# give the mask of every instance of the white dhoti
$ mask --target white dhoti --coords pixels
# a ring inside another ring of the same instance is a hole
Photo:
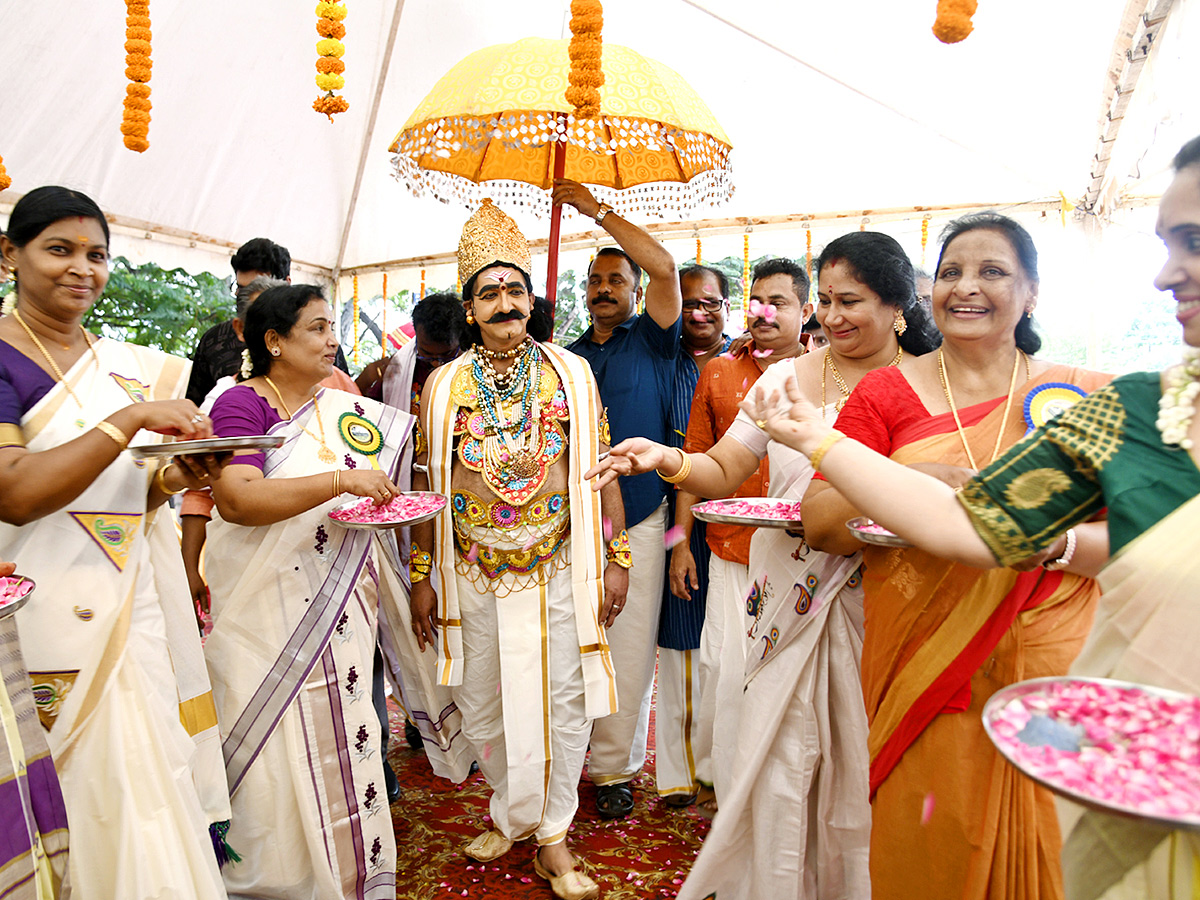
[[[633,565],[630,571],[626,606],[607,632],[615,672],[619,711],[595,722],[592,730],[589,778],[599,785],[628,782],[640,771],[645,761],[650,707],[653,693],[658,623],[665,573],[665,553],[666,503],[665,499],[657,510],[628,530]]]
[[[722,559],[714,554],[710,560],[707,604],[699,654],[700,699],[699,750],[702,763],[698,769],[698,780],[713,785],[719,805],[722,793],[729,785],[736,743],[746,657],[747,629],[754,620],[746,614],[746,598],[750,585],[748,566]]]
[[[671,649],[660,647],[658,651],[657,699],[655,725],[655,766],[657,790],[660,796],[694,793],[701,759],[696,750],[701,700],[701,684],[697,651]]]
[[[468,579],[458,576],[458,593],[463,622],[464,674],[462,684],[452,690],[463,719],[463,734],[474,748],[478,764],[493,792],[489,809],[496,828],[511,840],[534,836],[540,845],[562,841],[578,807],[578,785],[587,749],[590,720],[586,717],[583,672],[579,652],[569,569],[563,567],[543,586],[504,597],[478,591]],[[545,760],[530,743],[546,745]],[[569,553],[569,544],[558,552]]]

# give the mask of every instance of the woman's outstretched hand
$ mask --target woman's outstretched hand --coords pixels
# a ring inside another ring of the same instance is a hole
[[[643,437],[633,437],[620,442],[610,450],[609,454],[596,465],[585,473],[585,479],[596,479],[592,488],[597,491],[614,480],[619,476],[640,474],[656,470],[668,453],[676,453],[669,448]]]
[[[812,454],[821,442],[833,429],[824,422],[820,412],[801,395],[794,377],[789,376],[785,383],[786,399],[780,396],[778,390],[772,390],[768,396],[759,385],[742,401],[741,408],[762,429],[774,440],[808,456]]]

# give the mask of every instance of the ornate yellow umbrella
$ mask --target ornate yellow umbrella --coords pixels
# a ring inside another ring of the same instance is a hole
[[[567,40],[528,38],[510,44],[491,46],[471,54],[454,66],[423,100],[390,145],[397,176],[416,193],[476,206],[486,195],[502,205],[521,206],[540,213],[551,212],[550,192],[555,176],[563,176],[592,186],[598,199],[608,202],[617,212],[661,215],[670,210],[685,215],[698,205],[727,201],[733,190],[729,160],[730,140],[705,104],[677,72],[624,46],[604,44],[599,115],[579,118],[566,97],[570,64]],[[557,228],[552,226],[548,295],[553,303],[557,265]]]

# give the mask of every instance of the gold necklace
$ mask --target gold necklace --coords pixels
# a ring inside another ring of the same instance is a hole
[[[314,396],[312,401],[320,432],[319,438],[311,433],[308,429],[301,425],[301,429],[312,438],[320,443],[320,448],[317,453],[318,458],[322,463],[331,464],[336,461],[336,455],[328,446],[316,396]],[[266,383],[274,390],[280,403],[289,419],[292,419],[292,415],[278,388],[268,376],[263,376]]]
[[[37,336],[20,315],[18,310],[14,308],[12,315],[38,349],[51,368],[57,382],[61,383],[67,392],[76,402],[80,409],[84,408],[83,404],[65,379],[61,370]],[[91,340],[90,336],[81,324],[80,328],[83,333],[88,347],[97,365],[98,369],[102,367]]]
[[[971,468],[977,472],[981,470],[973,456],[953,398],[944,361],[943,349],[939,348],[938,355],[939,374],[945,397],[951,410],[959,437],[966,452]],[[1004,436],[1004,432],[1013,399],[1019,364],[1023,357],[1028,381],[1029,375],[1029,364],[1027,356],[1018,349],[1014,359],[1009,389],[996,441],[989,464],[997,459]]]
[[[826,368],[831,369],[836,383],[842,396],[837,401],[835,407],[837,412],[841,411],[848,399],[851,392],[847,382],[841,374],[832,358],[829,348],[826,348],[826,353],[822,364],[821,383],[821,406],[823,419],[826,406]],[[892,367],[897,366],[903,358],[903,347],[898,347],[897,354],[887,366]]]

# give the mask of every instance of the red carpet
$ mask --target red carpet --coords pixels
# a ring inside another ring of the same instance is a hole
[[[517,843],[505,858],[484,865],[463,857],[460,849],[484,828],[490,792],[481,775],[473,775],[461,787],[434,776],[423,753],[410,750],[404,740],[403,723],[395,706],[389,701],[392,734],[389,759],[402,786],[403,797],[391,807],[398,848],[397,896],[402,900],[429,900],[454,897],[552,898],[548,883],[534,875],[532,861],[535,845],[531,842]],[[585,777],[580,783],[580,807],[569,837],[570,846],[600,886],[602,899],[674,898],[709,828],[709,821],[690,808],[676,811],[662,803],[654,790],[652,748],[644,772],[633,781],[635,808],[629,818],[608,822],[595,813],[595,789]]]

